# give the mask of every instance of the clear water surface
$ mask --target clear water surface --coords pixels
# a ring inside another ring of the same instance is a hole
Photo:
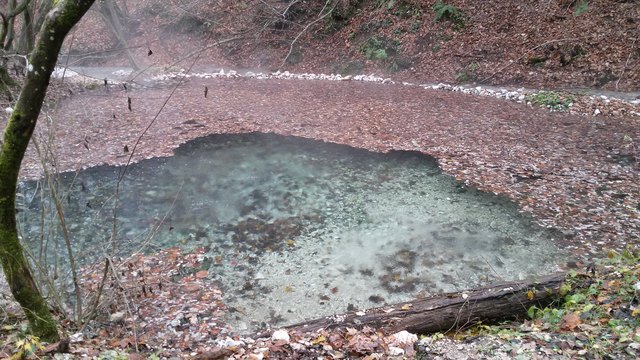
[[[120,188],[116,242],[118,250],[124,254],[144,248],[148,251],[164,247],[207,247],[209,274],[221,284],[229,310],[229,321],[239,332],[292,323],[334,313],[377,306],[441,292],[461,290],[498,280],[511,280],[552,271],[565,256],[554,244],[552,233],[535,226],[507,199],[471,189],[441,173],[436,163],[427,156],[412,152],[374,153],[345,146],[292,137],[255,133],[232,135],[214,135],[189,142],[178,149],[173,157],[147,160],[131,166]],[[115,182],[121,168],[104,166],[62,175],[59,195],[65,206],[65,218],[79,259],[100,259],[111,246]],[[61,237],[50,203],[41,195],[42,183],[22,182],[20,188],[20,227],[34,249],[43,242],[50,260]]]

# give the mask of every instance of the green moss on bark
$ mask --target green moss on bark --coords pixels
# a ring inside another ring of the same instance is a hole
[[[0,262],[13,295],[22,307],[30,323],[32,332],[43,340],[53,342],[58,340],[56,322],[52,316],[45,301],[35,283],[18,237],[15,215],[15,194],[20,166],[37,121],[56,60],[65,37],[74,24],[78,22],[93,3],[93,0],[62,0],[56,3],[57,8],[48,14],[29,62],[33,68],[28,73],[19,97],[5,129],[2,147],[0,151]]]

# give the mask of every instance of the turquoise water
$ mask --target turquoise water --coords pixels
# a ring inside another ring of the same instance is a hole
[[[210,275],[221,285],[230,311],[228,321],[240,331],[288,324],[324,315],[377,306],[444,291],[461,290],[498,280],[510,280],[553,271],[565,256],[554,244],[552,233],[536,227],[507,199],[471,189],[442,174],[434,160],[416,152],[374,153],[345,146],[292,137],[255,133],[238,135],[214,135],[189,142],[178,149],[174,157],[145,160],[129,167],[120,188],[115,237],[112,241],[115,182],[121,168],[104,166],[62,176],[58,194],[64,205],[67,226],[79,258],[88,261],[102,258],[114,246],[122,256],[140,249],[150,250],[177,245],[187,249],[205,246]],[[35,254],[43,254],[52,263],[61,234],[43,183],[22,182],[19,191],[20,209],[19,220],[23,235]],[[39,244],[46,244],[46,251],[38,251]]]

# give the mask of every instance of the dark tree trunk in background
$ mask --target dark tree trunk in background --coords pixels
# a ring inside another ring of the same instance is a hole
[[[23,16],[23,27],[16,48],[16,52],[22,54],[27,54],[33,49],[35,41],[35,34],[34,25],[35,27],[33,16],[34,7],[30,5],[25,8],[22,14]]]
[[[16,85],[15,81],[10,76],[6,67],[4,63],[0,63],[0,97],[13,102],[13,97],[11,93],[11,88]]]
[[[4,9],[0,9],[2,13],[2,22],[0,30],[0,47],[5,50],[9,49],[13,46],[13,42],[15,35],[14,22],[15,24],[15,17],[27,10],[31,3],[31,0],[23,0],[19,3],[15,0],[9,0]]]
[[[128,28],[127,23],[128,21],[123,14],[123,12],[114,0],[110,1],[102,1],[98,3],[98,10],[112,33],[116,38],[120,47],[122,48],[125,55],[129,61],[131,67],[136,71],[141,68],[129,48],[127,38],[125,32]]]
[[[65,37],[71,29],[82,17],[93,3],[93,0],[57,0],[52,11],[47,14],[29,61],[30,66],[22,90],[4,131],[3,140],[0,146],[0,262],[13,295],[23,308],[31,326],[32,332],[43,340],[51,342],[59,338],[55,321],[51,315],[46,303],[35,283],[18,237],[15,214],[15,196],[20,166],[35,127],[49,83],[51,74],[55,67],[58,55]]]

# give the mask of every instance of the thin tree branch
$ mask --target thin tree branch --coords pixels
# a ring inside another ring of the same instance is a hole
[[[320,17],[306,25],[303,29],[294,39],[291,43],[287,54],[278,68],[280,69],[283,67],[291,55],[295,44],[298,40],[306,31],[310,27],[316,23],[322,20],[326,17],[332,13],[335,8],[335,6],[329,10],[326,14],[320,16],[324,11],[328,5],[332,0],[327,0],[324,5],[319,14]]]

